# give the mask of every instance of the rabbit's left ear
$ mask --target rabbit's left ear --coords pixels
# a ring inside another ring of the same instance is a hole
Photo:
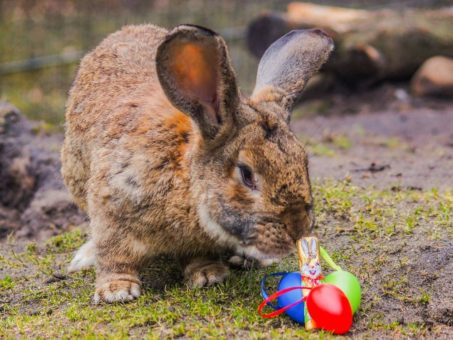
[[[294,102],[298,99],[308,81],[319,69],[327,60],[334,47],[333,40],[320,29],[310,29],[308,30],[294,30],[288,33],[276,41],[266,50],[259,63],[255,88],[251,97],[254,101],[274,102],[278,103],[287,111],[291,110]],[[282,117],[289,121],[290,116],[288,111],[287,117]]]
[[[225,42],[221,37],[214,32],[202,27],[191,25],[180,25],[170,32],[163,43],[159,46],[156,57],[156,66],[158,78],[165,93],[174,106],[190,116],[196,123],[205,141],[210,143],[225,132],[232,131],[234,126],[234,116],[239,98],[238,89],[236,85],[236,78],[232,69]]]

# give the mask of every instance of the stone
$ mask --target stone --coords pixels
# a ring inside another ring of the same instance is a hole
[[[453,98],[453,59],[442,56],[436,56],[426,60],[411,79],[411,90],[414,95],[419,96],[424,96],[447,97]]]

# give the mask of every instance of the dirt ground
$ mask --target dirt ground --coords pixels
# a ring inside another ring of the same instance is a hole
[[[370,91],[345,95],[334,95],[328,100],[310,102],[297,110],[301,110],[322,107],[323,116],[313,112],[315,116],[307,119],[300,119],[293,122],[293,129],[308,145],[311,150],[311,170],[312,178],[324,179],[332,177],[336,179],[350,178],[354,184],[382,188],[395,186],[406,188],[451,190],[453,186],[453,103],[449,101],[419,99],[410,97],[405,88],[387,85]]]
[[[364,93],[333,95],[327,100],[312,100],[299,107],[292,122],[293,131],[305,142],[310,153],[310,168],[316,201],[317,223],[316,233],[337,262],[358,276],[363,286],[363,299],[349,336],[356,338],[453,338],[453,230],[452,213],[453,191],[453,101],[411,99],[404,88],[386,86]],[[93,270],[70,277],[63,273],[73,250],[83,242],[84,234],[78,226],[84,224],[85,219],[70,202],[57,171],[52,170],[53,183],[52,190],[37,183],[30,192],[27,205],[19,207],[0,205],[0,217],[3,238],[0,244],[0,336],[85,336],[96,334],[127,336],[214,337],[248,337],[259,338],[309,336],[301,327],[284,317],[266,321],[256,316],[255,309],[260,300],[258,284],[265,272],[297,269],[295,259],[290,258],[272,268],[233,273],[232,278],[223,286],[190,292],[181,286],[179,270],[168,261],[162,266],[154,264],[144,273],[145,295],[129,306],[109,306],[93,307],[90,302],[94,281]],[[39,135],[40,143],[19,150],[44,150],[53,169],[58,169],[58,148],[62,135],[48,135],[35,126],[25,128],[22,133]],[[52,209],[59,200],[58,209]]]
[[[327,179],[342,180],[360,187],[390,193],[388,205],[397,208],[395,215],[402,215],[420,208],[415,207],[422,202],[421,196],[411,199],[403,199],[400,203],[397,197],[400,193],[439,191],[447,193],[448,217],[443,236],[427,237],[426,232],[435,227],[429,218],[420,224],[409,236],[374,238],[368,252],[363,251],[363,239],[357,239],[355,251],[351,253],[351,232],[337,216],[327,215],[321,225],[337,225],[336,230],[320,228],[321,238],[339,249],[342,244],[351,261],[349,265],[361,271],[366,263],[379,263],[379,259],[384,259],[385,265],[375,268],[376,274],[367,278],[373,282],[371,291],[380,292],[379,298],[372,305],[379,309],[388,324],[392,322],[403,324],[417,323],[425,324],[430,331],[439,326],[444,330],[438,334],[428,332],[423,336],[453,338],[453,286],[449,279],[453,274],[453,224],[452,220],[453,158],[453,102],[422,100],[410,97],[404,88],[385,86],[362,94],[347,96],[335,96],[326,103],[317,106],[327,106],[322,116],[316,115],[308,119],[299,119],[293,123],[293,128],[307,144],[311,152],[311,178],[322,185]],[[424,290],[431,296],[429,303],[411,304],[401,296],[409,291]],[[354,325],[359,329],[370,323],[366,318],[359,317],[359,321]],[[386,204],[376,196],[373,206],[385,209]],[[388,292],[390,285],[401,297]],[[378,331],[374,336],[381,336]]]

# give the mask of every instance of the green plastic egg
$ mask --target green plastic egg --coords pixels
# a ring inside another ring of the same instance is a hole
[[[351,306],[352,312],[355,313],[360,306],[361,296],[361,289],[360,284],[356,276],[346,271],[334,271],[325,277],[325,279],[321,282],[331,284],[336,286],[345,294],[348,299]]]

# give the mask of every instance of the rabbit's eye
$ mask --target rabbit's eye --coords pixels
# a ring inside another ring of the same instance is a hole
[[[238,166],[239,169],[241,174],[242,180],[245,186],[246,186],[253,190],[257,190],[256,185],[252,170],[247,166],[242,164]]]

